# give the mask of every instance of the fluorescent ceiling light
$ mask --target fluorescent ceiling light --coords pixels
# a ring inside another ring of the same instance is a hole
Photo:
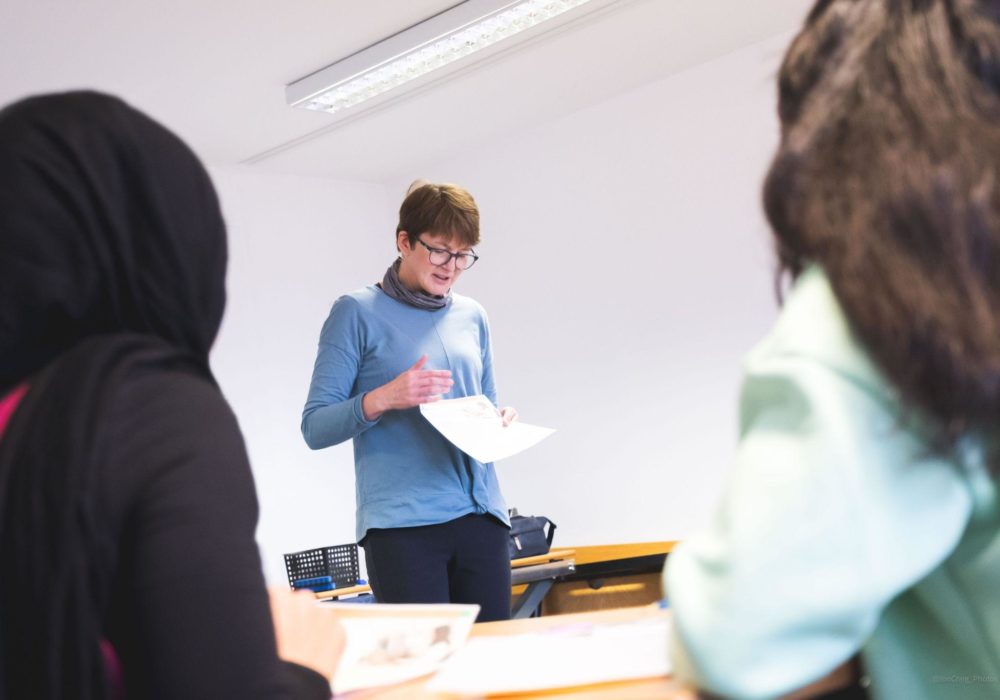
[[[611,5],[617,0],[467,0],[425,21],[287,86],[286,98],[289,105],[334,114],[342,112],[430,74],[452,65],[515,36],[534,34],[533,29],[543,23],[556,26],[551,20],[561,17],[564,23],[574,14],[570,11],[592,2],[593,7]]]

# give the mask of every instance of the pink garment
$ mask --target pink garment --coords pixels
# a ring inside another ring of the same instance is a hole
[[[125,693],[124,672],[119,658],[114,648],[110,642],[102,638],[100,642],[100,646],[104,662],[105,671],[109,686],[111,700],[125,700],[126,695]]]
[[[124,676],[119,657],[111,644],[105,639],[101,639],[100,645],[110,689],[112,700],[124,700],[125,696],[124,689]],[[12,389],[6,396],[0,398],[0,438],[2,438],[10,419],[29,387],[26,382]]]
[[[16,387],[0,400],[0,437],[2,437],[8,423],[16,408],[28,389],[28,384],[24,383]]]

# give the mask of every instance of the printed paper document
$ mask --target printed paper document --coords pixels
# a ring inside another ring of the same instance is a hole
[[[474,637],[449,660],[430,682],[429,687],[436,692],[478,696],[519,693],[664,676],[670,672],[667,647],[669,619],[664,615],[625,623],[573,623],[542,631],[523,634]]]
[[[518,453],[536,444],[553,433],[554,429],[526,424],[516,421],[505,427],[502,422],[499,411],[488,398],[482,395],[439,401],[420,405],[420,409],[425,418],[452,443],[465,453],[482,463],[493,462]]]
[[[324,603],[324,607],[335,606],[346,635],[346,645],[331,685],[337,695],[355,690],[397,683],[432,673],[440,668],[446,659],[463,646],[479,611],[479,605],[448,605]]]

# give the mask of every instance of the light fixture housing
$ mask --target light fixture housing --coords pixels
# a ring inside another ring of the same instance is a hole
[[[286,86],[286,100],[289,105],[334,114],[358,111],[358,105],[382,101],[401,92],[400,86],[417,87],[471,64],[475,58],[483,59],[520,42],[569,23],[602,8],[615,4],[621,0],[467,0],[395,35]]]

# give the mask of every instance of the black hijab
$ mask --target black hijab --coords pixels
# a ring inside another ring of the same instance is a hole
[[[80,92],[30,98],[0,110],[0,392],[7,390],[86,337],[96,334],[128,331],[155,336],[206,361],[223,313],[226,241],[217,199],[208,175],[191,151],[172,133],[118,99],[101,94]]]
[[[218,202],[208,174],[193,153],[173,134],[115,97],[79,92],[30,98],[0,110],[0,395],[24,381],[31,385],[0,443],[0,698],[100,698],[108,693],[99,642],[116,562],[118,533],[109,532],[96,499],[106,401],[130,373],[163,366],[184,367],[211,380],[207,355],[218,329],[224,307],[225,231]]]

